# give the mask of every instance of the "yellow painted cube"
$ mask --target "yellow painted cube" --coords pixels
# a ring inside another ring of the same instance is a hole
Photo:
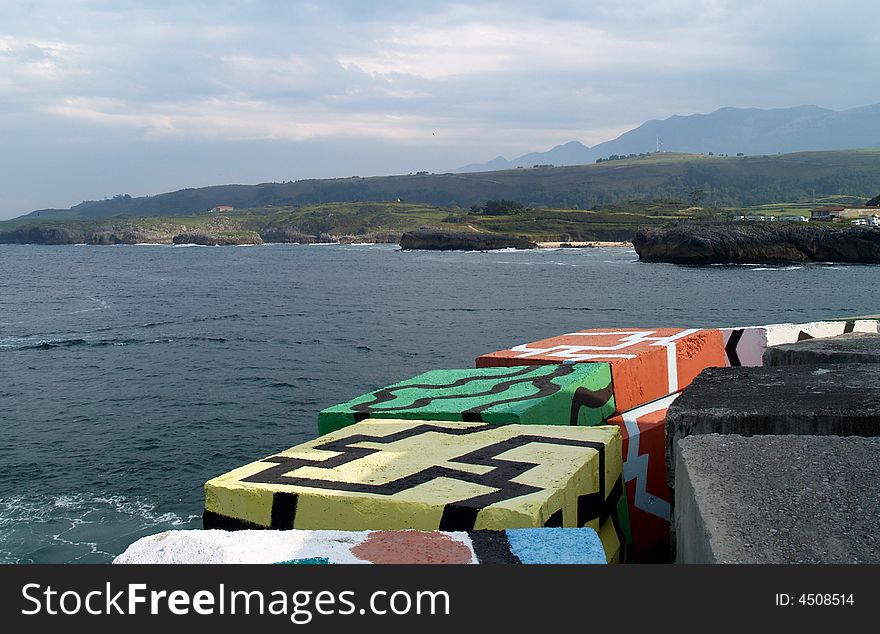
[[[593,527],[600,533],[609,561],[618,561],[629,538],[629,524],[623,497],[620,432],[617,426],[574,427],[530,425],[491,426],[485,424],[369,419],[239,468],[206,482],[205,528],[339,529],[348,530],[406,529],[457,531],[541,527]]]

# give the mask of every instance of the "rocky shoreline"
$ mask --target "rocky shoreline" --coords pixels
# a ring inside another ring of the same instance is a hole
[[[278,243],[310,244],[315,243],[398,243],[401,233],[381,233],[358,235],[305,234],[293,229],[270,227],[259,231],[237,230],[231,227],[220,227],[208,229],[191,229],[184,225],[164,225],[153,228],[144,228],[131,225],[87,227],[49,223],[19,227],[0,232],[0,244],[72,245],[76,244],[97,245],[174,244],[195,244],[209,246],[230,246]]]
[[[880,228],[868,226],[841,226],[828,223],[800,223],[731,222],[727,223],[692,223],[666,227],[639,230],[632,242],[640,261],[695,265],[760,263],[773,264],[820,262],[880,264]]]
[[[631,248],[633,244],[629,241],[544,241],[536,243],[539,248],[549,248],[553,249],[558,248],[568,249],[591,248]]]
[[[264,243],[260,235],[256,232],[241,232],[234,234],[214,234],[203,232],[194,231],[192,232],[185,232],[177,235],[172,238],[172,244],[194,244],[206,246],[229,246],[252,245],[259,245]]]
[[[505,249],[509,248],[520,249],[534,249],[539,248],[537,244],[521,237],[499,234],[493,234],[478,232],[452,231],[436,228],[424,228],[404,233],[399,243],[402,250],[454,250],[477,251]]]

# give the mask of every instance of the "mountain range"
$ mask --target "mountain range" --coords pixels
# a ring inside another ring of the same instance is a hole
[[[739,108],[725,107],[708,114],[678,115],[662,120],[650,120],[612,140],[589,147],[576,140],[555,147],[545,152],[534,152],[509,160],[500,155],[487,163],[472,163],[452,171],[460,173],[492,171],[539,165],[579,165],[593,163],[598,159],[612,156],[655,152],[659,145],[661,150],[668,152],[759,155],[819,150],[880,147],[880,103],[841,111],[836,111],[811,105],[777,109]]]

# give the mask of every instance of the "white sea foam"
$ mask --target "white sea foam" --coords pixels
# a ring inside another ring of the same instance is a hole
[[[498,249],[492,249],[491,252],[496,253],[528,253],[532,250],[526,249],[519,249],[511,247],[506,248]],[[471,250],[467,252],[472,252]]]
[[[155,502],[142,498],[128,498],[124,496],[78,493],[72,494],[0,497],[0,563],[23,563],[40,562],[51,563],[94,562],[108,561],[137,538],[157,531],[183,527],[196,528],[197,515],[182,516],[172,512],[159,512]]]
[[[15,348],[27,347],[44,343],[44,341],[37,337],[22,337],[8,336],[6,337],[0,337],[0,349],[8,348],[17,349]]]

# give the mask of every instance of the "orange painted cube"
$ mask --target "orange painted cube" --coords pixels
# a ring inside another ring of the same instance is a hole
[[[672,495],[667,483],[666,473],[665,440],[666,415],[668,407],[680,394],[673,394],[659,400],[608,418],[605,423],[619,426],[623,441],[623,468],[632,535],[633,560],[637,563],[665,561],[669,554],[669,535]]]
[[[689,329],[663,328],[655,329],[610,328],[578,331],[479,356],[476,361],[477,368],[531,364],[550,364],[592,362],[606,362],[610,364],[617,413],[624,412],[682,390],[706,367],[724,367],[726,363],[722,333],[716,329]]]

